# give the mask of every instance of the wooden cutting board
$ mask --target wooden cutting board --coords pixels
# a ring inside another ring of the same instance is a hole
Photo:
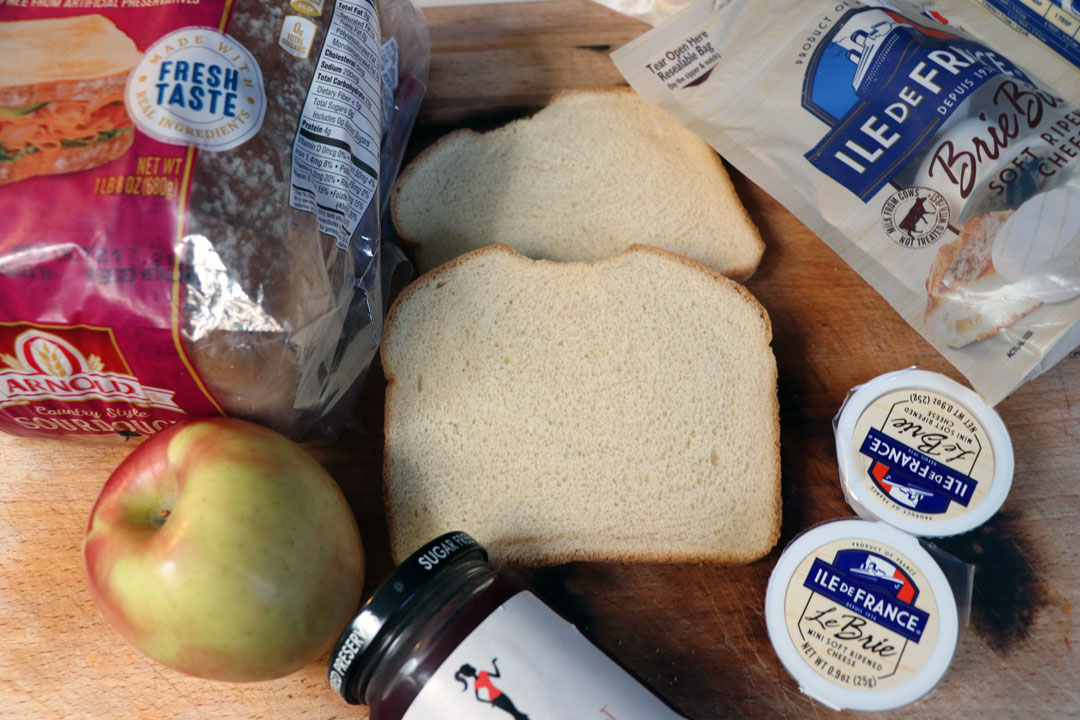
[[[763,264],[748,286],[770,312],[779,371],[784,513],[781,542],[768,558],[746,567],[573,564],[523,571],[548,601],[688,718],[820,718],[835,714],[802,696],[777,659],[767,639],[762,608],[767,579],[783,544],[813,523],[851,515],[839,488],[830,421],[849,388],[883,372],[914,365],[961,377],[821,241],[761,190],[734,172],[737,188],[768,245]],[[95,609],[82,577],[80,545],[87,515],[103,481],[129,449],[2,437],[0,452],[0,717],[27,720],[87,718],[117,720],[283,718],[297,719],[366,718],[366,710],[344,705],[326,686],[323,660],[279,681],[249,685],[219,684],[188,678],[148,661],[124,644]],[[1080,357],[1074,354],[998,406],[1016,447],[1016,477],[1004,510],[981,530],[940,544],[976,567],[974,605],[950,673],[933,694],[914,706],[881,715],[886,718],[1080,718],[1080,646],[1072,608],[1080,608],[1080,497],[1074,477],[1080,464]],[[646,30],[645,26],[584,0],[429,9],[434,50],[430,86],[411,153],[457,126],[486,129],[533,111],[561,89],[623,82],[607,53]],[[359,518],[369,561],[369,589],[391,570],[379,485],[383,380],[375,367],[360,402],[360,428],[316,455],[342,485]]]

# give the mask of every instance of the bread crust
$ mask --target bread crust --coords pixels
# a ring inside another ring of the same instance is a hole
[[[741,283],[750,278],[756,270],[765,249],[765,244],[759,230],[742,202],[740,197],[738,204],[743,220],[752,231],[758,250],[758,262],[749,266],[735,268],[721,275]],[[564,89],[552,97],[548,104],[549,106],[561,98],[574,95],[606,92],[626,94],[636,94],[635,90],[627,85],[622,86],[594,86]],[[708,144],[702,141],[702,145],[707,149],[721,172],[722,183],[732,196],[739,197],[737,193],[731,180],[729,171],[722,157]],[[670,253],[687,261],[676,253]]]
[[[655,562],[662,563],[685,562],[705,562],[729,565],[743,565],[758,560],[770,551],[779,539],[782,509],[780,486],[781,477],[779,407],[778,398],[775,392],[770,395],[770,415],[773,419],[772,436],[777,461],[773,485],[776,489],[772,502],[768,547],[758,553],[735,554],[731,553],[700,553],[654,552],[624,553],[554,552],[547,554],[508,553],[514,563],[525,565],[541,565],[577,561],[600,562]],[[398,380],[388,365],[387,358],[399,309],[416,293],[429,286],[436,285],[454,268],[489,254],[505,254],[530,262],[554,262],[545,260],[530,260],[504,244],[495,244],[465,253],[422,275],[402,291],[391,307],[384,326],[384,340],[380,348],[380,357],[386,381],[384,409],[384,448],[382,470],[382,490],[392,555],[395,562],[402,562],[409,552],[398,553],[397,525],[389,497],[390,469],[388,449],[392,443],[391,420]],[[650,253],[683,264],[735,289],[754,308],[762,322],[769,342],[773,339],[771,321],[765,308],[745,287],[715,270],[693,260],[663,249],[636,243],[611,257],[585,264],[595,266],[612,262],[629,253]],[[775,363],[770,381],[775,388],[778,378]]]
[[[79,101],[90,101],[98,98],[123,92],[130,72],[130,68],[123,71],[98,77],[66,79],[48,82],[4,87],[0,88],[0,107],[5,108],[21,107],[42,102]]]
[[[63,148],[58,155],[52,158],[40,153],[32,154],[11,162],[0,163],[0,186],[40,175],[74,172],[99,166],[119,158],[129,150],[134,140],[134,132],[125,132],[113,138],[82,147]]]
[[[444,146],[461,138],[471,136],[480,137],[486,134],[466,128],[453,131],[441,137],[422,151],[402,170],[391,191],[390,212],[392,222],[399,237],[413,253],[417,252],[424,244],[421,239],[402,230],[403,224],[399,210],[400,191],[434,154]],[[710,155],[717,165],[726,191],[739,200],[737,204],[743,220],[752,233],[752,240],[756,246],[757,262],[747,266],[739,266],[727,271],[726,276],[740,282],[749,279],[757,269],[766,247],[759,230],[736,192],[724,161],[717,152],[702,140],[701,145]],[[539,113],[563,99],[579,95],[606,93],[633,95],[637,92],[628,85],[615,86],[593,86],[565,89],[554,94],[544,106],[528,116],[514,120],[489,132],[529,121]]]

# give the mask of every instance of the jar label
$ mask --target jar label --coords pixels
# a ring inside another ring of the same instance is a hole
[[[865,409],[856,423],[851,450],[860,473],[856,480],[876,499],[899,514],[926,523],[947,521],[962,516],[982,502],[991,487],[994,471],[994,454],[986,429],[968,408],[945,396],[925,389],[906,389],[885,393]]]
[[[858,690],[886,690],[904,684],[920,671],[931,658],[938,634],[938,604],[927,579],[908,558],[891,547],[869,540],[844,539],[828,543],[806,557],[796,569],[785,593],[785,621],[790,638],[807,665],[828,681],[842,688]]]
[[[522,591],[503,604],[479,625],[443,662],[407,710],[402,720],[426,720],[439,717],[492,720],[525,720],[529,718],[594,718],[598,720],[684,720],[600,651],[578,631],[530,592]],[[503,711],[492,715],[493,708]]]

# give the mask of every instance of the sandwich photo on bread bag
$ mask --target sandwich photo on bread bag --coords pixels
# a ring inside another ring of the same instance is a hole
[[[123,3],[101,9],[0,5],[0,365],[0,430],[26,436],[135,441],[191,417],[228,415],[260,422],[303,442],[333,440],[350,418],[361,378],[377,351],[386,300],[383,277],[400,255],[381,241],[380,220],[424,91],[430,44],[422,16],[408,0],[384,0],[377,4],[332,0],[321,4],[321,14],[299,17],[285,4],[248,0],[202,0],[197,3]]]
[[[423,152],[404,169],[392,195],[391,208],[396,231],[412,248],[419,270],[424,272],[472,249],[500,242],[531,258],[565,261],[593,261],[614,255],[632,244],[649,244],[681,254],[737,280],[747,279],[757,267],[764,249],[760,235],[744,209],[718,155],[706,143],[627,87],[603,87],[564,91],[534,115],[482,134],[468,129],[449,133]]]
[[[124,88],[129,72],[142,57],[131,38],[100,14],[61,19],[47,19],[0,23],[0,46],[4,52],[0,64],[0,185],[38,175],[69,172],[95,167],[112,161],[130,149],[134,138],[132,123],[124,106]]]
[[[381,356],[386,378],[384,481],[392,555],[400,562],[427,538],[464,526],[501,562],[543,564],[576,560],[749,563],[767,554],[778,539],[781,512],[777,379],[769,316],[747,289],[692,260],[642,245],[593,263],[532,260],[498,244],[468,253],[420,277],[402,293],[389,313]]]

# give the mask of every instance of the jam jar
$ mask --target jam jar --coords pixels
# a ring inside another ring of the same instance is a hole
[[[427,543],[400,565],[361,608],[334,648],[327,671],[331,686],[349,703],[369,705],[371,720],[425,720],[436,717],[461,719],[524,720],[531,718],[594,718],[598,720],[684,720],[597,648],[528,589],[523,580],[510,570],[491,567],[485,549],[464,532],[451,532]]]

